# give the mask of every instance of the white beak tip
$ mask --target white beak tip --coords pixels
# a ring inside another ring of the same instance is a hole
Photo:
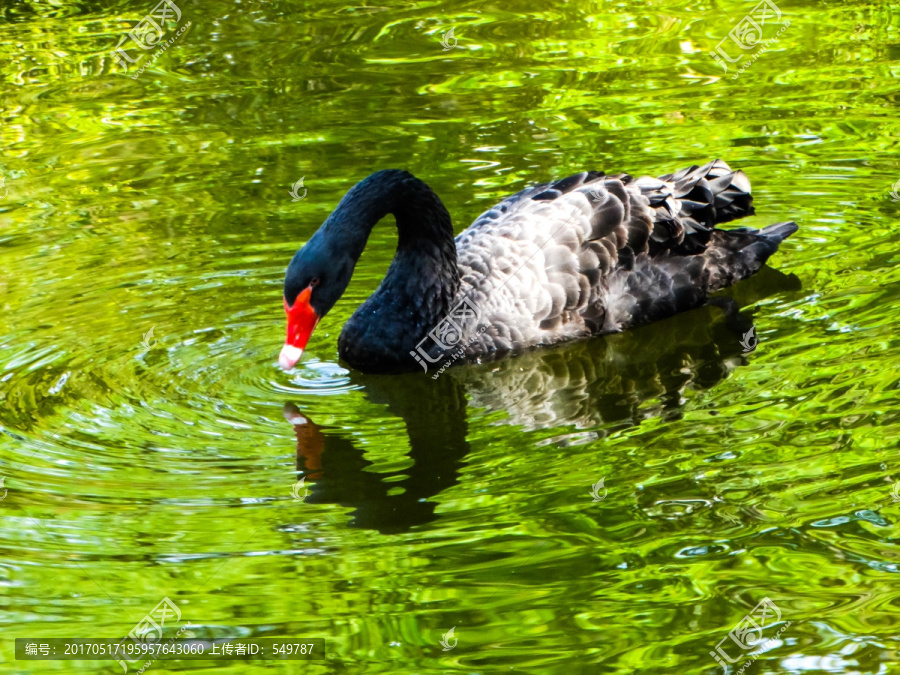
[[[303,350],[297,347],[286,344],[283,347],[279,356],[279,364],[284,370],[288,370],[292,369],[302,356]]]

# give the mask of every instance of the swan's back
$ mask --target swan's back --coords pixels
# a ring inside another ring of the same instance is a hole
[[[479,317],[466,326],[465,350],[468,357],[493,354],[622,330],[701,305],[707,295],[754,273],[777,248],[781,240],[796,230],[796,224],[779,224],[760,231],[715,229],[715,225],[753,213],[749,181],[745,175],[718,159],[702,167],[693,167],[658,178],[585,172],[518,192],[483,214],[456,239],[461,286],[456,299],[476,307]]]

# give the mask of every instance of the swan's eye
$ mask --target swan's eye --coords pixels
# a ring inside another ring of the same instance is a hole
[[[312,279],[310,282],[309,287],[314,287],[318,285],[320,281],[319,277]]]

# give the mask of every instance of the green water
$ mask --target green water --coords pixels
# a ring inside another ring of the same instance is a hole
[[[14,661],[12,637],[122,637],[165,596],[177,604],[192,636],[208,638],[289,636],[326,638],[327,659],[313,663],[157,662],[152,671],[362,673],[723,673],[709,652],[766,596],[777,605],[785,631],[756,661],[728,639],[723,647],[747,673],[887,673],[900,671],[900,507],[890,490],[899,480],[898,203],[889,194],[900,177],[900,4],[781,2],[788,29],[735,80],[709,55],[755,2],[386,2],[345,6],[337,2],[182,1],[180,25],[191,25],[136,81],[114,64],[109,52],[156,2],[24,1],[0,7],[0,197],[0,495],[0,673],[123,672],[114,662]],[[339,365],[336,345],[341,326],[384,275],[397,239],[390,219],[375,230],[346,295],[318,328],[299,368],[289,375],[276,367],[285,327],[280,288],[286,264],[354,182],[381,168],[406,168],[435,187],[453,215],[456,232],[512,191],[586,169],[658,174],[718,157],[748,172],[755,189],[754,227],[792,218],[802,226],[760,275],[727,293],[718,304],[627,334],[429,376],[365,377]],[[755,352],[743,353],[740,337],[753,325],[760,339]],[[302,176],[307,196],[293,202],[289,190]],[[440,638],[453,626],[458,644],[444,652]],[[453,27],[457,46],[444,51],[440,35]]]

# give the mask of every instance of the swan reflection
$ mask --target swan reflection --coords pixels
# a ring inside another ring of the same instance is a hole
[[[412,465],[392,473],[375,473],[361,446],[345,430],[319,426],[292,403],[285,404],[285,418],[293,425],[297,440],[297,470],[310,491],[307,502],[339,504],[354,508],[352,526],[387,532],[402,532],[435,519],[433,497],[457,483],[469,450],[468,423],[470,409],[503,414],[502,420],[492,423],[512,425],[524,430],[559,429],[559,435],[542,443],[592,442],[602,438],[613,428],[638,424],[651,417],[677,420],[683,413],[686,391],[711,389],[752,356],[742,350],[742,337],[753,327],[752,314],[738,309],[772,293],[799,289],[799,280],[766,267],[757,277],[707,306],[634,331],[545,350],[538,350],[495,361],[452,368],[435,381],[424,372],[389,376],[352,374],[353,383],[361,386],[371,402],[381,404],[405,423]]]

